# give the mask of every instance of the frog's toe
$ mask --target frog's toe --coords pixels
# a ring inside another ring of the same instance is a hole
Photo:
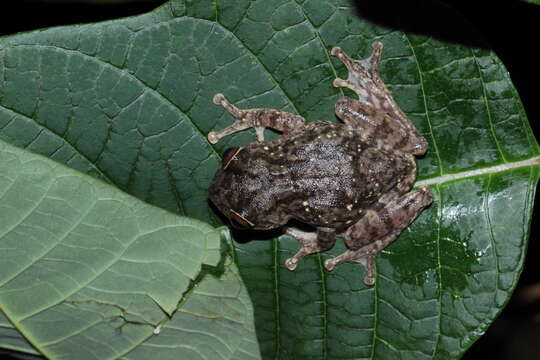
[[[335,265],[333,259],[327,259],[324,264],[326,270],[331,271],[334,269]]]
[[[333,86],[337,88],[341,88],[343,87],[348,88],[352,85],[351,84],[349,81],[339,78],[335,78],[333,82]]]
[[[366,275],[363,280],[365,285],[369,286],[373,286],[375,283],[375,277],[372,275]]]
[[[213,131],[209,133],[207,137],[209,142],[212,144],[216,144],[219,140],[219,138],[215,131]]]
[[[289,270],[294,271],[296,268],[298,264],[298,259],[294,258],[290,258],[285,261],[285,265]]]
[[[339,58],[345,65],[349,65],[355,61],[347,55],[339,46],[336,46],[332,48],[330,53],[331,55]]]
[[[374,41],[372,44],[372,48],[379,51],[383,51],[382,50],[384,46],[382,42],[378,41]]]
[[[338,46],[336,46],[331,49],[331,54],[332,56],[336,56],[337,57],[338,55],[343,53],[342,49]]]
[[[228,103],[223,94],[222,93],[218,93],[214,95],[213,99],[213,103],[217,105],[222,106],[227,103]]]

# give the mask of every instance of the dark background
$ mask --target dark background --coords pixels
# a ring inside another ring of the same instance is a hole
[[[540,67],[536,53],[540,44],[540,7],[515,0],[447,0],[447,4],[460,13],[465,20],[456,22],[451,9],[441,9],[439,4],[433,1],[357,0],[356,5],[358,13],[371,21],[402,30],[434,36],[445,40],[492,49],[504,63],[521,98],[537,140],[540,139],[540,92],[537,87],[540,79]],[[508,305],[488,330],[469,350],[462,359],[469,360],[487,357],[491,360],[540,360],[540,275],[540,262],[534,260],[540,250],[537,240],[539,233],[540,222],[533,217],[532,227],[525,267],[515,292]],[[10,2],[10,9],[3,8],[0,23],[0,36],[52,26],[108,20],[148,12],[166,0],[154,0],[112,1],[108,4],[96,4],[73,1],[20,0]],[[540,203],[537,195],[535,206],[537,214]],[[485,40],[480,43],[478,35]]]

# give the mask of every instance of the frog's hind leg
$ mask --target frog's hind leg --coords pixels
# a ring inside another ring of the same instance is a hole
[[[338,264],[353,261],[363,263],[366,267],[367,273],[364,279],[365,285],[373,285],[375,280],[375,267],[374,262],[376,255],[394,241],[401,232],[418,216],[420,212],[432,202],[432,194],[428,187],[422,187],[405,194],[391,201],[384,207],[377,212],[371,210],[355,224],[347,229],[345,233],[341,234],[345,239],[346,244],[349,250],[340,255],[325,262],[325,268],[330,271]]]
[[[348,88],[355,92],[361,100],[375,105],[376,107],[380,107],[380,100],[383,100],[385,93],[388,91],[379,77],[379,66],[383,45],[381,42],[375,42],[372,44],[373,50],[371,56],[363,60],[355,60],[350,57],[339,47],[332,48],[331,55],[338,57],[348,69],[348,79],[336,78],[333,83],[334,87],[343,87]]]
[[[383,45],[379,42],[374,42],[371,56],[363,60],[357,60],[350,58],[340,47],[335,47],[331,50],[331,54],[339,58],[348,69],[348,79],[336,78],[332,84],[336,87],[343,87],[351,89],[358,95],[360,101],[346,98],[340,98],[336,104],[336,115],[346,122],[352,119],[357,127],[369,132],[382,131],[378,136],[383,136],[388,140],[394,140],[404,150],[416,155],[423,155],[427,149],[427,142],[418,132],[414,125],[400,108],[387,88],[379,77],[379,66]]]
[[[228,135],[250,128],[255,128],[258,141],[264,141],[264,137],[263,132],[265,127],[271,128],[286,134],[300,130],[304,128],[304,118],[298,115],[274,109],[247,109],[243,110],[239,109],[228,101],[223,94],[216,94],[213,99],[214,104],[221,106],[237,119],[234,123],[222,130],[218,131],[213,131],[208,134],[208,139],[210,143],[215,144],[222,138]]]
[[[336,234],[334,229],[318,228],[316,232],[306,232],[291,228],[287,228],[285,232],[288,235],[298,240],[302,246],[298,252],[293,257],[286,260],[285,265],[290,271],[295,270],[300,259],[310,254],[321,252],[331,249],[334,245],[336,240]]]

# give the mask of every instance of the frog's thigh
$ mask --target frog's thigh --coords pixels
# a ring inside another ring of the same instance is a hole
[[[318,228],[316,233],[314,232],[306,232],[291,228],[287,228],[285,232],[288,235],[298,240],[302,245],[300,249],[293,257],[286,260],[284,265],[290,270],[295,270],[300,259],[307,255],[328,250],[335,244],[336,238],[336,234],[334,229],[326,228]]]
[[[336,102],[335,107],[335,113],[338,118],[342,120],[345,124],[368,133],[374,133],[378,127],[383,125],[384,121],[385,112],[379,111],[372,105],[366,102],[362,102],[342,95]]]
[[[366,266],[367,272],[364,282],[368,285],[374,284],[374,260],[376,255],[395,240],[402,230],[406,228],[419,214],[422,210],[432,202],[432,193],[428,188],[422,187],[422,188],[409,192],[391,201],[382,209],[378,212],[370,212],[350,228],[343,234],[348,250],[342,254],[325,262],[325,266],[328,270],[332,270],[335,265],[351,261],[361,262]]]

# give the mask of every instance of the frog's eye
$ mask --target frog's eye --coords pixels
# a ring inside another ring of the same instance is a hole
[[[229,164],[234,158],[242,149],[242,148],[237,147],[233,147],[228,149],[224,152],[222,159],[222,163],[223,169],[226,169]]]
[[[254,224],[233,210],[230,210],[230,217],[231,223],[235,228],[240,229],[249,229],[255,226],[254,225]]]

